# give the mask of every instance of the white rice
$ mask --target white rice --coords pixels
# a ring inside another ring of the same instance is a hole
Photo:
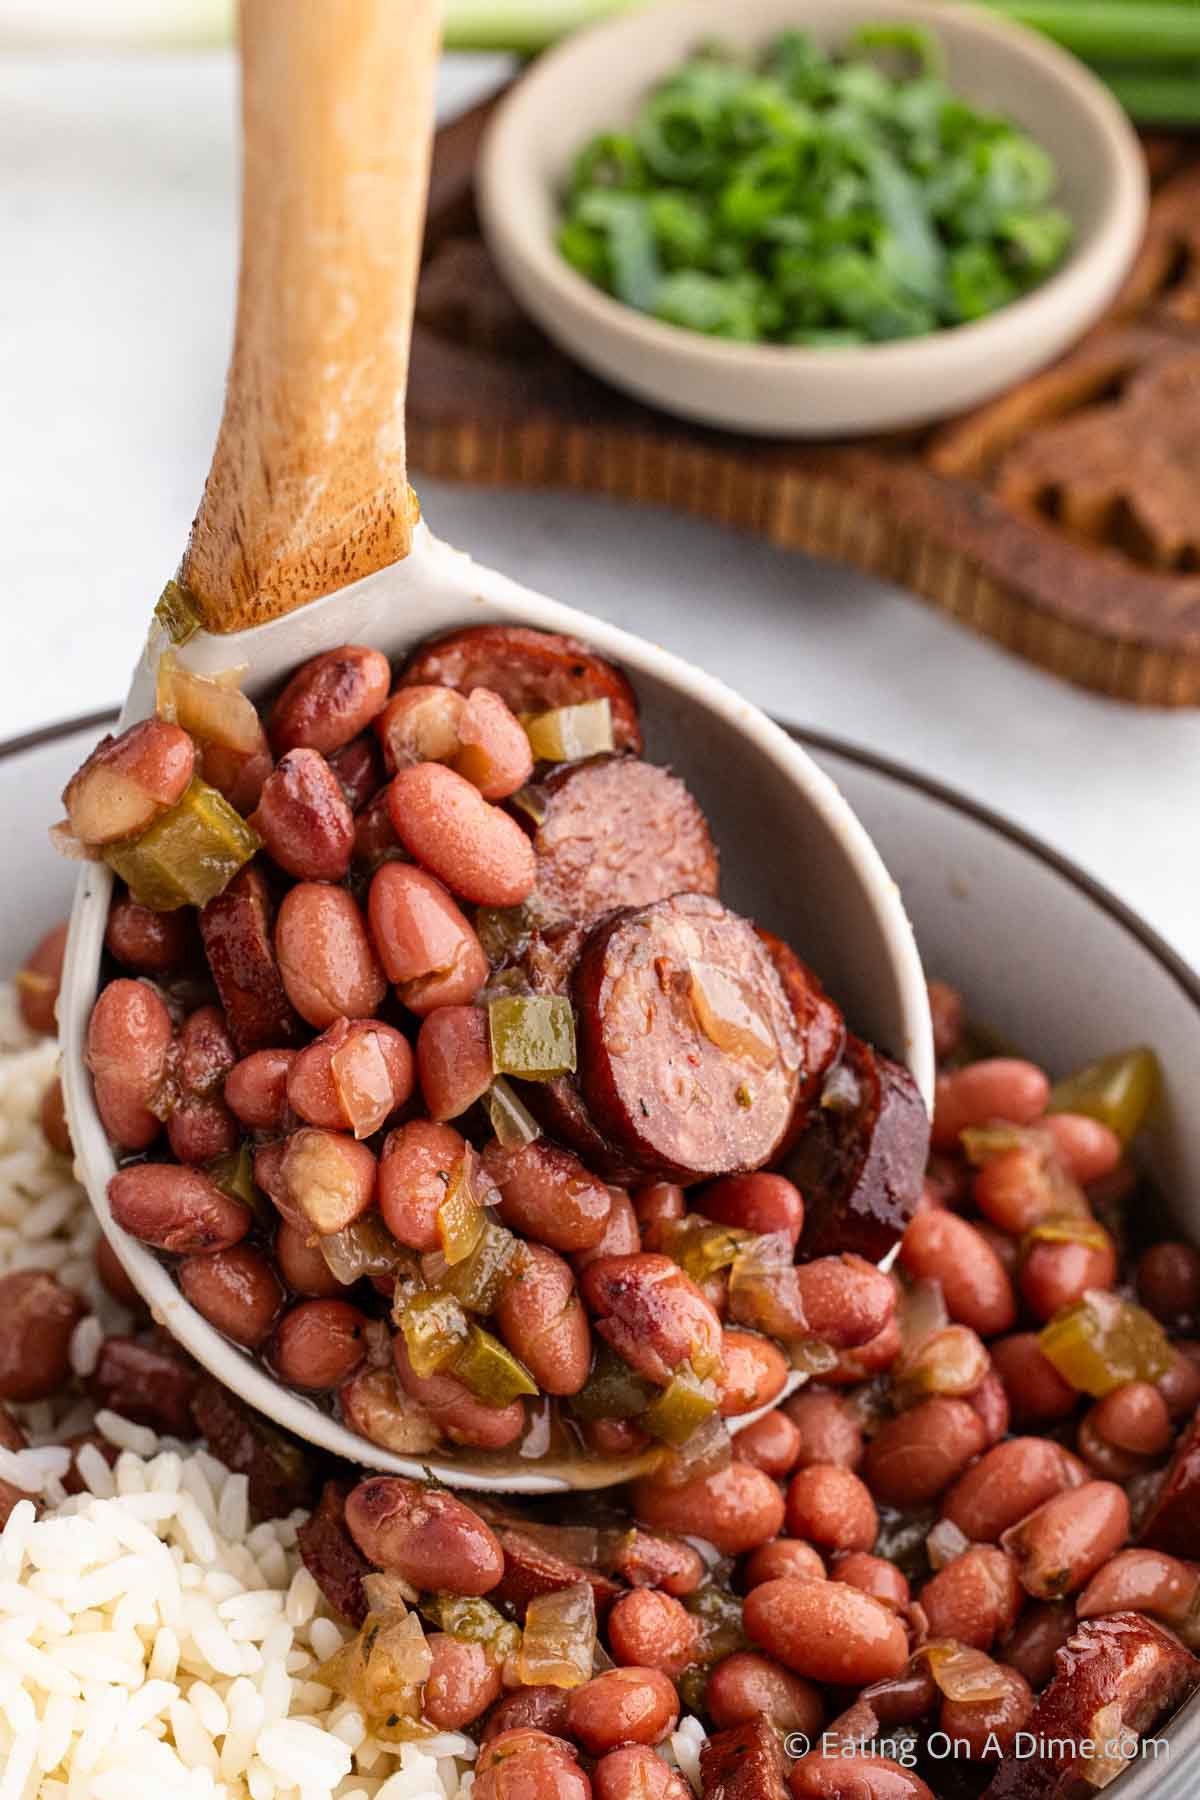
[[[316,1669],[345,1639],[295,1548],[301,1513],[250,1527],[246,1477],[230,1472],[206,1451],[172,1442],[73,1393],[17,1409],[30,1448],[0,1452],[0,1476],[38,1499],[17,1504],[0,1535],[0,1800],[405,1800],[469,1800],[476,1745],[450,1731],[401,1747],[374,1739],[358,1709],[315,1680]],[[93,1371],[105,1334],[129,1330],[130,1317],[102,1288],[93,1265],[99,1230],[83,1190],[42,1138],[38,1109],[57,1062],[56,1047],[23,1031],[12,988],[0,985],[0,1275],[22,1268],[47,1268],[87,1299],[91,1310],[72,1335],[70,1355],[76,1377]],[[659,1752],[697,1787],[702,1726],[686,1717]],[[120,1452],[113,1468],[94,1445],[81,1450],[75,1465],[88,1491],[68,1497],[62,1484],[71,1460],[62,1438],[94,1427]]]

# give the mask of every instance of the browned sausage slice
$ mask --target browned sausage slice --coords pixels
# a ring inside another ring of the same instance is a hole
[[[758,1718],[714,1734],[702,1745],[700,1757],[701,1789],[703,1800],[786,1800],[785,1761],[779,1735],[765,1718]]]
[[[800,1189],[805,1201],[805,1227],[801,1241],[801,1253],[809,1258],[851,1250],[876,1263],[899,1240],[916,1209],[921,1193],[929,1139],[929,1119],[917,1088],[907,1071],[856,1037],[850,1035],[841,1061],[829,1078],[811,1123],[799,1140],[783,1171]]]
[[[595,1125],[617,1150],[647,1174],[688,1181],[704,1176],[755,1169],[769,1161],[787,1132],[799,1079],[800,1049],[786,996],[764,944],[747,922],[707,896],[684,894],[605,920],[590,936],[573,973],[572,989],[579,1015],[580,1086]]]
[[[255,1520],[285,1518],[295,1509],[310,1506],[315,1486],[315,1465],[308,1448],[284,1434],[215,1380],[203,1379],[190,1405],[195,1429],[211,1451],[230,1470],[247,1476],[251,1514]]]
[[[491,688],[518,714],[552,709],[602,698],[609,699],[616,748],[640,753],[642,745],[636,697],[626,677],[614,666],[572,638],[518,626],[481,625],[454,632],[432,639],[414,651],[399,679],[399,686],[434,685],[453,687],[464,693],[475,687]]]
[[[239,1057],[266,1047],[281,1047],[301,1041],[302,1026],[286,995],[273,945],[270,900],[263,872],[251,866],[239,873],[222,894],[207,904],[200,913],[200,927],[207,959]]]
[[[802,1049],[802,1069],[795,1108],[781,1155],[787,1151],[807,1126],[827,1075],[843,1052],[847,1035],[844,1017],[817,977],[786,942],[761,926],[757,933],[766,945],[790,1004]]]
[[[371,1572],[371,1566],[352,1538],[345,1522],[345,1506],[348,1490],[344,1483],[329,1481],[323,1487],[318,1507],[297,1530],[297,1546],[304,1564],[334,1612],[356,1627],[362,1626],[369,1608],[362,1579]]]
[[[716,894],[719,875],[718,856],[704,815],[682,781],[667,770],[631,757],[603,756],[557,770],[541,788],[545,812],[532,837],[537,858],[536,907],[545,921],[570,920],[585,926],[622,907],[643,906],[678,893]]]
[[[504,1554],[504,1574],[490,1597],[508,1602],[522,1616],[529,1601],[539,1595],[564,1589],[585,1580],[591,1585],[598,1615],[603,1615],[622,1590],[617,1584],[595,1569],[582,1567],[559,1555],[517,1529],[496,1526],[496,1534]]]
[[[1034,1755],[1004,1760],[982,1800],[1073,1800],[1104,1786],[1127,1764],[1119,1753],[1124,1731],[1142,1736],[1179,1706],[1200,1683],[1200,1664],[1174,1636],[1138,1613],[1124,1612],[1083,1621],[1057,1656],[1057,1673],[1038,1701],[1026,1730],[1038,1748]],[[1113,1744],[1117,1753],[1104,1758],[1104,1745]],[[1088,1743],[1100,1754],[1089,1761]]]
[[[1200,1411],[1181,1437],[1150,1512],[1138,1535],[1138,1542],[1178,1557],[1193,1559],[1200,1555]]]

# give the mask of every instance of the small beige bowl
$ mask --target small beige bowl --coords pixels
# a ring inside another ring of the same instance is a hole
[[[522,305],[563,349],[613,384],[685,418],[754,433],[808,437],[879,431],[922,424],[976,405],[1054,359],[1099,316],[1127,271],[1143,232],[1147,201],[1144,165],[1131,125],[1111,95],[1077,60],[1036,34],[983,11],[930,0],[737,0],[682,0],[625,15],[574,37],[539,61],[499,107],[483,145],[477,183],[481,222],[498,267]],[[974,103],[1008,114],[1051,153],[1061,176],[1056,200],[1075,221],[1075,246],[1065,265],[1043,285],[986,319],[914,339],[860,348],[818,350],[728,342],[652,320],[594,288],[562,259],[554,244],[560,189],[575,152],[597,132],[629,119],[641,95],[707,37],[754,49],[785,28],[803,29],[824,45],[840,46],[860,24],[882,19],[935,29],[946,53],[950,85]]]

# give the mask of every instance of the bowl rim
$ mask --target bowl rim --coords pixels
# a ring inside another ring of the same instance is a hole
[[[1013,331],[1032,333],[1069,307],[1079,330],[1092,315],[1092,302],[1105,304],[1129,264],[1144,231],[1150,189],[1137,135],[1115,97],[1079,59],[1027,26],[955,0],[881,0],[879,14],[936,28],[949,21],[983,41],[1009,46],[1056,77],[1064,98],[1106,151],[1113,173],[1099,218],[1085,244],[1076,243],[1058,269],[1031,290],[980,319],[942,326],[919,336],[858,345],[821,348],[727,340],[653,318],[595,286],[567,262],[518,199],[532,185],[517,136],[528,104],[556,85],[561,69],[605,53],[614,39],[651,29],[656,15],[694,13],[699,21],[716,12],[724,0],[670,0],[670,5],[628,10],[581,30],[542,55],[500,99],[481,140],[476,171],[480,223],[489,244],[522,261],[538,283],[601,329],[641,340],[643,349],[677,361],[702,360],[731,374],[752,367],[762,374],[840,372],[859,363],[877,373],[934,371],[948,359],[958,363],[979,359]],[[793,0],[799,26],[807,0]],[[744,13],[752,13],[760,0],[741,0]],[[647,79],[639,69],[633,77],[644,88]]]

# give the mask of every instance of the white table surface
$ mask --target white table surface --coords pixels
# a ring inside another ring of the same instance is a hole
[[[5,57],[0,72],[0,738],[119,700],[153,600],[175,564],[199,494],[219,414],[236,263],[234,78],[226,53]],[[715,671],[779,715],[862,743],[959,787],[1040,834],[1107,883],[1200,965],[1200,821],[1197,816],[1200,715],[1136,710],[1068,688],[996,650],[895,588],[664,513],[567,496],[487,493],[422,482],[424,510],[438,532],[531,584],[666,643]],[[457,58],[442,71],[445,107],[461,104],[496,78],[496,62]]]

